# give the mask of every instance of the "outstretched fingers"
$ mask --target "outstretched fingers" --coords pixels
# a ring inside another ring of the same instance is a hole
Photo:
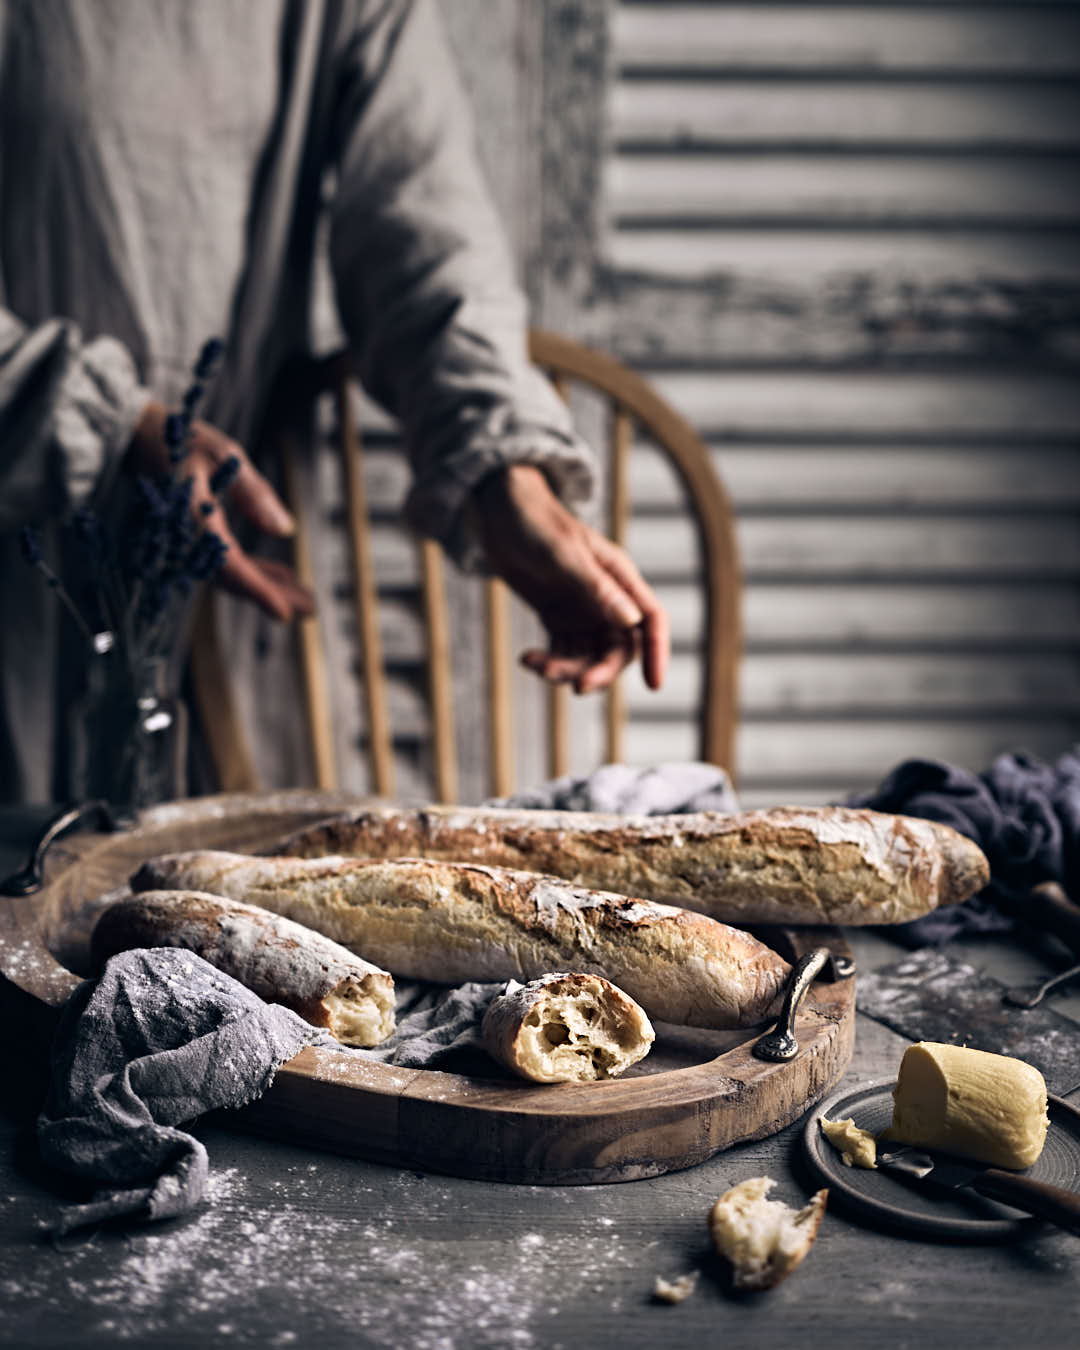
[[[243,452],[236,446],[234,451],[239,451],[239,468],[229,490],[229,499],[236,509],[260,529],[269,534],[280,537],[290,537],[295,531],[295,521],[271,484],[254,466]]]
[[[594,534],[592,543],[597,559],[615,589],[628,598],[638,611],[638,618],[626,627],[634,627],[637,634],[635,650],[640,649],[644,677],[648,686],[654,690],[660,688],[665,677],[670,654],[670,630],[668,616],[652,588],[645,580],[627,552],[601,534]]]
[[[314,598],[296,579],[292,569],[283,563],[250,555],[242,548],[228,522],[222,504],[210,489],[210,475],[203,466],[193,465],[194,486],[193,497],[203,528],[216,534],[226,546],[224,558],[216,576],[217,583],[228,592],[253,601],[271,617],[286,623],[298,615],[310,614],[314,609]],[[243,460],[228,492],[232,500],[239,489],[241,496],[237,502],[248,505],[245,513],[255,521],[254,511],[273,514],[275,507],[267,503],[272,499],[283,514],[277,516],[279,527],[273,532],[281,534],[286,517],[291,530],[292,522],[270,485],[250,464]]]

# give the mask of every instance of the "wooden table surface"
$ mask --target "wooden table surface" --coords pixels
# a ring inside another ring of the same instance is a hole
[[[777,1197],[800,1205],[814,1185],[802,1167],[798,1123],[761,1142],[736,1147],[691,1170],[619,1185],[584,1187],[508,1186],[404,1170],[275,1143],[204,1123],[195,1127],[211,1157],[210,1202],[191,1217],[155,1225],[123,1225],[75,1235],[54,1243],[40,1232],[61,1200],[63,1183],[44,1173],[37,1160],[32,1126],[41,1087],[42,1049],[29,1037],[18,991],[4,985],[0,1102],[0,1346],[297,1346],[438,1350],[685,1346],[914,1347],[1074,1346],[1080,1342],[1080,1238],[1042,1227],[1020,1243],[990,1246],[939,1244],[892,1236],[828,1212],[809,1259],[785,1284],[765,1295],[734,1298],[707,1240],[706,1215],[715,1197],[751,1174],[774,1176]],[[860,1013],[848,1085],[893,1075],[907,1041]],[[1045,971],[1040,954],[994,939],[956,945],[963,958],[1010,982]],[[27,827],[25,813],[0,813],[0,873],[21,861]],[[896,960],[900,949],[875,934],[848,932],[862,971]],[[655,1275],[673,1276],[700,1270],[696,1291],[680,1305],[657,1304],[650,1296]],[[1055,999],[1054,1007],[1080,1022],[1080,996]]]

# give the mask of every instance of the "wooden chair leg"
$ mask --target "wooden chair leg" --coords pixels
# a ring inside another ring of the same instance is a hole
[[[570,762],[570,692],[567,685],[549,685],[547,697],[548,705],[548,775],[553,778],[562,776],[569,772]]]
[[[225,661],[218,623],[214,592],[205,586],[197,598],[191,632],[189,666],[197,716],[203,732],[218,788],[221,792],[257,792],[261,786],[247,739],[244,735],[232,691],[232,681]]]
[[[456,736],[454,716],[451,646],[446,602],[443,560],[439,546],[431,540],[423,540],[420,545],[422,590],[428,646],[427,657],[429,700],[431,709],[436,793],[439,801],[448,804],[457,803],[460,795]]]
[[[489,781],[492,794],[501,797],[512,793],[515,783],[511,665],[510,612],[509,593],[504,583],[492,577],[485,583],[485,595],[490,722]]]
[[[297,640],[299,644],[302,682],[308,717],[316,785],[320,790],[335,790],[338,785],[333,743],[332,724],[325,653],[317,614],[297,620]],[[280,450],[285,496],[296,521],[292,544],[294,570],[301,585],[314,589],[314,575],[308,530],[301,507],[296,445],[291,432],[281,432]]]
[[[345,476],[348,529],[351,549],[357,634],[372,786],[377,795],[392,796],[395,790],[395,773],[378,608],[378,602],[368,523],[368,509],[361,441],[351,412],[347,379],[342,378],[337,387],[337,416]]]
[[[612,540],[625,547],[630,513],[629,459],[634,427],[633,419],[622,407],[615,405],[612,412],[609,451],[609,534]],[[625,691],[621,675],[613,682],[606,696],[605,716],[606,744],[605,758],[608,763],[621,763],[623,756],[624,732],[627,717]]]

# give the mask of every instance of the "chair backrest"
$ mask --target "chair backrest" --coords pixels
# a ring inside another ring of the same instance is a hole
[[[649,440],[667,460],[680,482],[699,543],[703,613],[698,730],[699,757],[735,773],[734,752],[741,645],[741,583],[731,507],[706,446],[694,430],[647,381],[609,356],[551,332],[532,331],[529,354],[565,399],[580,384],[602,399],[606,409],[607,535],[618,543],[626,544],[631,508],[631,452],[636,439]],[[329,392],[335,396],[350,541],[371,791],[380,796],[395,796],[395,769],[360,437],[350,403],[351,367],[345,355],[320,362],[305,374],[301,396],[309,400]],[[460,801],[449,620],[442,553],[435,543],[423,539],[419,547],[434,782],[432,800]],[[232,706],[211,606],[203,604],[193,627],[192,664],[194,698],[222,790],[255,790],[258,786],[252,757]],[[503,796],[515,790],[512,681],[511,594],[499,579],[486,579],[484,584],[485,652],[490,749],[488,771],[490,795]],[[328,673],[318,616],[301,622],[298,648],[316,787],[333,790],[340,785],[334,757]],[[285,496],[298,518],[292,557],[299,578],[310,585],[314,577],[309,530],[299,509],[298,446],[286,429],[279,443]],[[551,778],[570,769],[569,690],[560,684],[547,691],[546,767]],[[619,681],[605,695],[605,762],[621,762],[627,709]]]

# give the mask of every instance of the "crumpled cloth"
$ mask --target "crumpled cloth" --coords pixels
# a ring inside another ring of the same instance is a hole
[[[740,807],[727,773],[721,768],[708,763],[688,761],[639,768],[617,763],[605,765],[587,776],[563,776],[518,794],[489,800],[485,805],[524,809],[550,809],[633,815],[655,815],[712,811],[734,812]]]
[[[111,958],[99,979],[82,983],[66,1004],[55,1034],[51,1085],[37,1128],[41,1157],[47,1164],[101,1186],[88,1203],[65,1207],[52,1229],[55,1234],[123,1215],[163,1220],[186,1212],[198,1205],[206,1193],[209,1160],[202,1142],[178,1127],[214,1109],[244,1106],[268,1088],[278,1067],[306,1045],[330,1038],[284,1007],[267,1003],[196,955],[176,948],[128,951]]]
[[[43,1161],[101,1186],[89,1203],[65,1208],[52,1230],[56,1234],[125,1214],[151,1220],[174,1217],[195,1208],[205,1197],[209,1161],[203,1144],[179,1127],[214,1109],[240,1107],[262,1095],[279,1067],[307,1044],[338,1044],[284,1007],[268,1004],[191,952],[164,948],[124,952],[109,960],[100,979],[83,983],[64,1008],[53,1044],[53,1084],[37,1127]],[[506,983],[468,983],[455,988],[398,980],[396,994],[398,1024],[393,1035],[377,1047],[349,1052],[403,1067],[445,1067],[468,1072],[492,1067],[483,1050],[480,1029],[485,1008]],[[716,766],[688,763],[644,769],[609,764],[588,777],[559,779],[503,804],[642,814],[738,809],[727,775]]]
[[[908,924],[891,927],[890,932],[913,947],[941,943],[963,933],[1006,931],[1014,926],[1013,911],[1037,883],[1054,880],[1070,895],[1080,895],[1080,752],[1075,748],[1050,765],[1021,752],[1000,755],[982,775],[935,760],[911,759],[897,765],[874,791],[850,797],[847,804],[888,812],[931,819],[951,826],[980,844],[991,866],[991,883],[979,895],[961,904],[940,909]]]
[[[481,1033],[483,1016],[492,999],[506,988],[506,982],[469,982],[455,987],[437,986],[425,982],[396,980],[395,985],[397,1024],[394,1033],[377,1046],[354,1051],[364,1057],[406,1068],[442,1068],[457,1072],[491,1072],[492,1062],[484,1048]]]

